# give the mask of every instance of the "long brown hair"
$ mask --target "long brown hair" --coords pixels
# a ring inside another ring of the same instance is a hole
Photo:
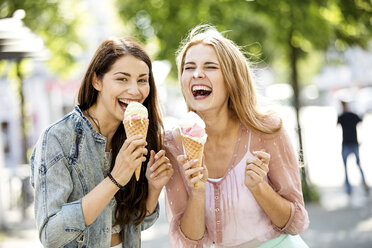
[[[251,70],[247,59],[234,42],[226,38],[212,26],[206,24],[197,26],[192,30],[186,39],[182,42],[180,47],[177,52],[177,58],[178,76],[180,81],[184,67],[185,57],[189,48],[198,44],[204,44],[213,47],[217,55],[228,93],[228,109],[247,127],[251,127],[265,133],[273,133],[279,130],[282,125],[281,120],[279,125],[274,125],[270,122],[265,121],[265,118],[272,113],[261,113],[258,109],[257,95],[255,88]],[[189,104],[187,109],[191,110]]]
[[[111,66],[120,58],[127,55],[131,55],[145,62],[149,69],[149,78],[150,92],[143,104],[148,109],[149,121],[148,134],[146,140],[148,144],[147,147],[149,151],[152,150],[157,151],[161,149],[163,136],[163,124],[161,118],[156,89],[152,69],[152,64],[149,57],[139,44],[128,38],[111,38],[102,42],[96,51],[83,78],[78,95],[78,100],[79,106],[82,111],[88,110],[97,100],[98,91],[94,88],[92,83],[95,75],[98,79],[102,79],[105,73],[109,71]],[[148,194],[148,182],[145,176],[145,173],[149,159],[150,153],[148,153],[146,161],[142,163],[140,180],[137,183],[134,174],[123,190],[118,191],[115,196],[117,202],[117,206],[115,214],[116,219],[115,223],[123,226],[131,222],[137,225],[143,221],[146,215],[146,201]],[[122,145],[126,139],[125,131],[122,122],[116,131],[111,141],[112,153],[112,158],[110,171],[113,169],[117,155]]]

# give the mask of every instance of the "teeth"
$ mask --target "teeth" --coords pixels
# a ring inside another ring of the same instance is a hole
[[[126,99],[122,100],[124,99],[119,99],[120,102],[128,105],[130,102],[134,102],[136,101],[124,100]]]
[[[198,85],[194,86],[192,88],[193,93],[194,92],[199,90],[208,91],[212,91],[209,87]]]

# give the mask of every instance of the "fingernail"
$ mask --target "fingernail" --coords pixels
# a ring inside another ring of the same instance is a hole
[[[193,159],[192,162],[198,162],[198,159]]]
[[[150,176],[150,178],[153,178],[154,177],[154,173],[151,173]]]

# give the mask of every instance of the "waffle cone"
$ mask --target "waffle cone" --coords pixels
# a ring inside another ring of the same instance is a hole
[[[196,168],[202,166],[202,159],[203,155],[204,145],[186,136],[181,135],[182,137],[183,144],[186,154],[188,160],[198,159],[198,163],[193,166],[192,168]],[[199,176],[200,172],[198,172],[192,175],[194,176],[192,177]],[[199,188],[198,187],[198,183],[199,182],[195,183],[195,189]]]
[[[127,120],[123,121],[124,126],[127,138],[131,137],[138,134],[142,134],[146,140],[147,133],[149,122],[149,121],[145,119],[143,120],[139,119],[141,120],[133,120],[131,121]],[[139,165],[135,170],[135,176],[137,181],[139,180],[141,169],[141,165]]]

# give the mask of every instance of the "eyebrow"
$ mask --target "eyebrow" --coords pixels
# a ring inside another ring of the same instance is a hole
[[[124,72],[117,72],[112,75],[122,74],[126,76],[131,77],[131,74]],[[147,76],[150,74],[146,73],[143,73],[138,76],[140,77]]]
[[[217,65],[218,67],[219,64],[215,62],[206,62],[205,65]],[[193,62],[186,62],[185,65],[191,65],[189,64],[194,65],[197,63]]]

